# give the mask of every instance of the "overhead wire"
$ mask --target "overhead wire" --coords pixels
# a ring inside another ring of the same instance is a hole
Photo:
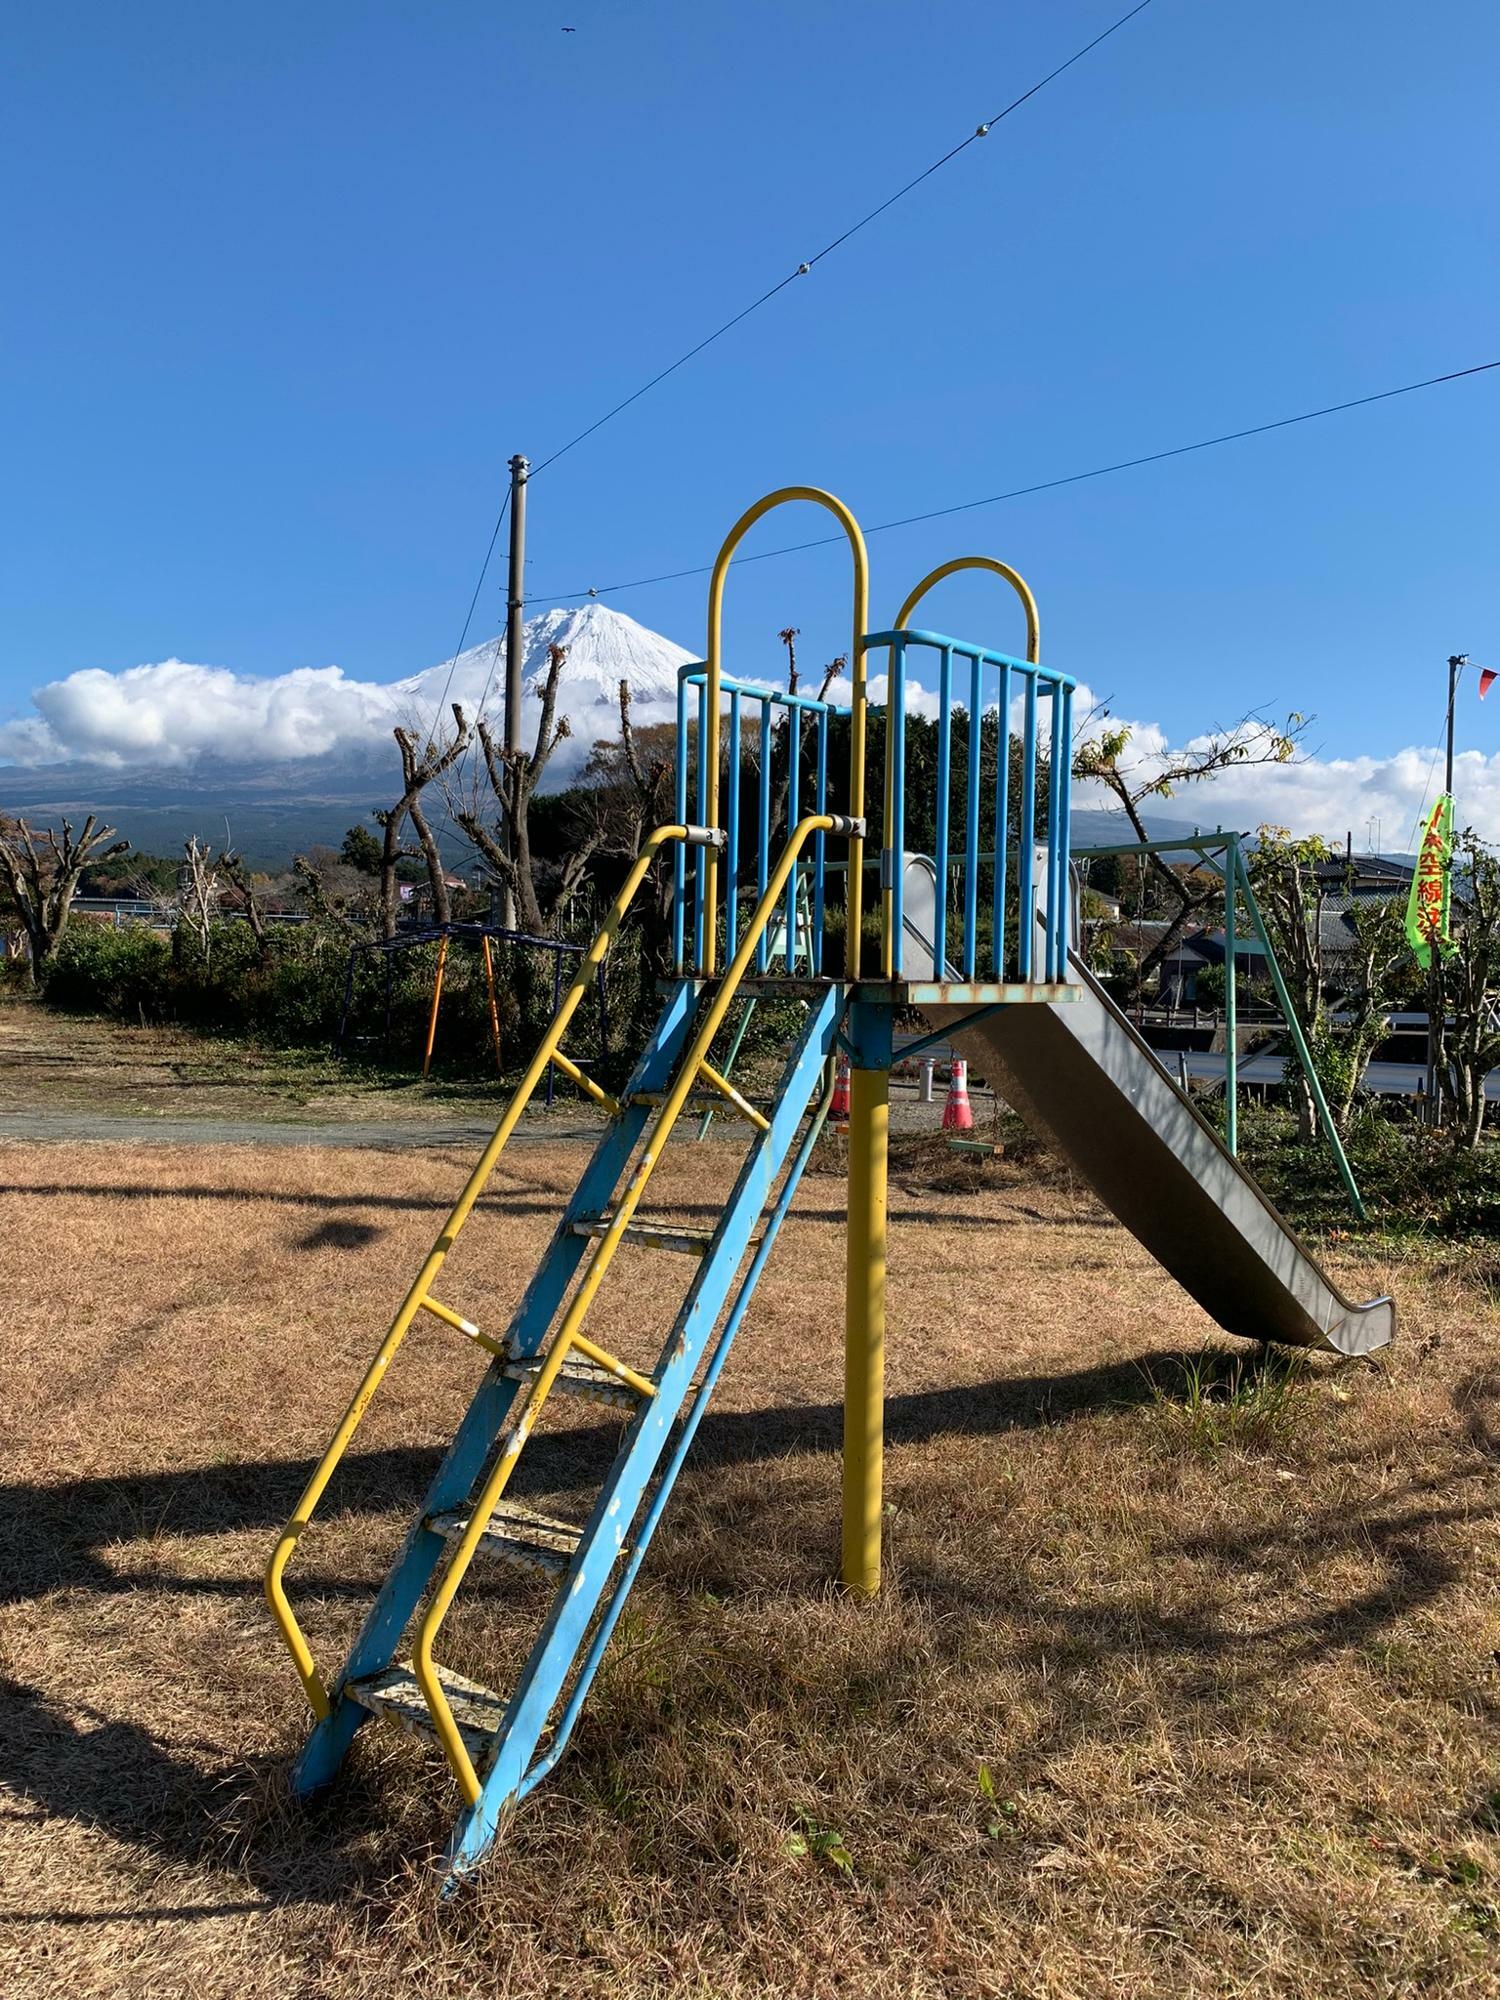
[[[1377,392],[1145,454],[880,523],[864,530],[867,537],[1185,456],[1447,384],[1500,368],[1499,358]],[[596,598],[709,573],[714,565],[707,563],[605,586],[595,586],[567,592],[539,591],[534,594],[556,603]],[[843,542],[841,533],[734,557],[733,566],[756,563]]]
[[[528,475],[532,480],[769,302],[885,212],[980,139],[1145,10],[1152,0],[1138,0],[1127,12],[969,133],[966,137],[812,255],[801,260],[793,270],[535,466]]]

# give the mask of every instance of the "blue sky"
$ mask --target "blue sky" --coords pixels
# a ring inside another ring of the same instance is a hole
[[[279,5],[240,11],[142,0],[129,9],[60,3],[11,9],[3,35],[8,513],[0,594],[0,716],[23,715],[38,684],[175,656],[261,677],[328,663],[378,682],[430,665],[456,643],[512,450],[542,458],[1121,13],[1124,2],[687,5]],[[1469,1],[1155,0],[1144,14],[838,253],[536,481],[531,494],[532,603],[705,560],[744,503],[789,479],[832,486],[870,523],[1090,467],[1499,356],[1495,122],[1500,12]],[[1447,652],[1500,657],[1495,581],[1500,373],[1209,453],[874,538],[875,617],[882,623],[922,569],[956,552],[1000,553],[1030,575],[1042,603],[1045,656],[1177,740],[1256,704],[1316,711],[1315,744],[1329,756],[1378,758],[1436,740]],[[764,672],[789,621],[814,660],[844,648],[847,584],[837,549],[746,568],[730,584],[732,662]],[[688,646],[702,644],[699,578],[607,600]],[[1017,621],[984,584],[953,584],[940,602],[943,625],[1018,647]],[[1500,751],[1500,712],[1468,705],[1463,741]],[[753,547],[817,533],[810,516],[788,512]],[[470,637],[503,622],[497,567]]]

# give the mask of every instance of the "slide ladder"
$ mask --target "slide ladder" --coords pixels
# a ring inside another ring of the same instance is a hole
[[[436,1737],[464,1801],[448,1851],[449,1885],[481,1859],[507,1810],[532,1789],[561,1756],[823,1123],[846,988],[831,983],[813,998],[768,1107],[754,1105],[707,1060],[802,845],[815,832],[849,833],[858,823],[823,814],[797,826],[731,965],[720,980],[677,980],[625,1091],[615,1101],[560,1050],[561,1035],[659,845],[673,839],[713,844],[712,832],[688,827],[660,829],[610,913],[502,1123],[448,1221],[280,1540],[267,1572],[267,1592],[317,1718],[294,1772],[295,1789],[309,1793],[332,1779],[359,1725],[376,1715]],[[285,1595],[284,1569],[407,1327],[424,1310],[493,1357],[340,1674],[325,1686]],[[608,1112],[608,1123],[561,1214],[542,1260],[503,1334],[495,1335],[433,1294],[432,1283],[547,1064],[570,1076]],[[504,1694],[441,1665],[435,1650],[445,1619],[475,1559],[514,1563],[557,1579],[552,1605],[512,1690]],[[551,1395],[600,1401],[629,1413],[618,1450],[583,1520],[546,1516],[511,1496],[511,1479]],[[713,1228],[696,1230],[640,1209],[676,1120],[707,1097],[736,1113],[748,1143],[731,1195]],[[686,1261],[685,1295],[657,1354],[629,1360],[583,1329],[608,1267],[624,1244]]]

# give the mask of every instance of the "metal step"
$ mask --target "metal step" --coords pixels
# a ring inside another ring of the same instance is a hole
[[[409,1663],[399,1663],[363,1679],[349,1682],[343,1692],[373,1714],[388,1717],[410,1733],[436,1738],[431,1713],[414,1672]],[[447,1668],[438,1668],[438,1676],[471,1760],[482,1769],[494,1738],[499,1734],[507,1704],[499,1694]]]
[[[584,1531],[580,1525],[552,1518],[502,1496],[484,1530],[479,1545],[480,1551],[512,1563],[558,1576],[566,1572]],[[458,1507],[429,1515],[425,1525],[451,1543],[461,1538],[472,1518],[469,1507]]]
[[[736,1109],[734,1103],[716,1090],[695,1091],[684,1100],[683,1112],[711,1110],[717,1113],[734,1113]],[[658,1108],[665,1103],[670,1092],[657,1090],[648,1090],[629,1094],[624,1103]],[[766,1113],[774,1108],[774,1099],[746,1095],[744,1100],[756,1110]]]
[[[659,1249],[664,1249],[700,1257],[706,1253],[715,1233],[713,1229],[673,1223],[631,1221],[623,1232],[624,1240]],[[573,1234],[589,1238],[604,1238],[612,1225],[613,1218],[606,1216],[576,1219],[572,1226]]]
[[[623,1231],[624,1240],[649,1247],[702,1257],[707,1252],[716,1232],[715,1228],[687,1224],[632,1220]],[[572,1233],[583,1237],[601,1239],[606,1235],[614,1220],[610,1215],[578,1218],[572,1223]],[[750,1247],[755,1247],[762,1238],[758,1229],[750,1237]]]
[[[563,1363],[553,1385],[555,1389],[586,1401],[634,1412],[643,1400],[636,1390],[603,1367],[589,1359],[570,1355]],[[533,1382],[545,1364],[545,1354],[527,1358],[513,1358],[506,1363],[502,1371],[508,1378],[524,1383]]]

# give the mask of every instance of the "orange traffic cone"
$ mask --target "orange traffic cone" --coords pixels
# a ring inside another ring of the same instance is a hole
[[[847,1131],[850,1117],[850,1068],[848,1058],[841,1054],[837,1062],[835,1082],[829,1115],[830,1121],[836,1130]]]
[[[973,1116],[967,1090],[967,1065],[965,1060],[955,1057],[950,1064],[949,1087],[942,1120],[942,1129],[946,1131],[967,1131],[973,1128]]]

